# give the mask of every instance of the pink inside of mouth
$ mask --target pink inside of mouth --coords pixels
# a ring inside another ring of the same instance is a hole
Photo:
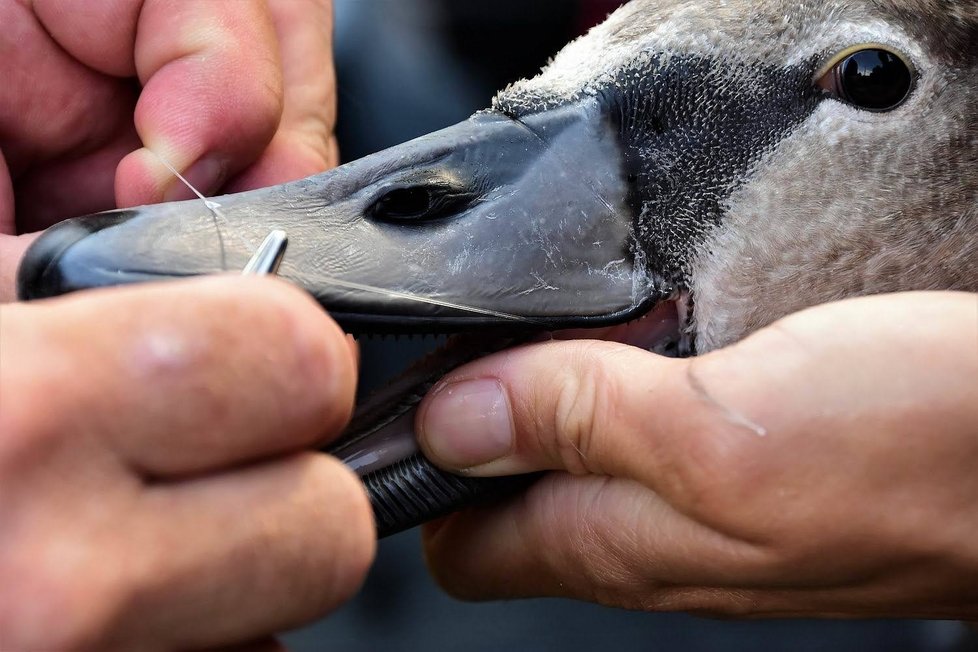
[[[562,331],[554,334],[554,340],[592,339],[617,342],[644,349],[651,350],[665,341],[671,339],[678,340],[681,328],[681,323],[677,301],[663,301],[649,313],[640,319],[624,324],[603,329],[575,330]]]

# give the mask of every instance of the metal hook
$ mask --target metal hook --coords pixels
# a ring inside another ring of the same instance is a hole
[[[276,275],[282,260],[288,243],[287,233],[281,230],[273,230],[265,239],[243,270],[243,275]]]

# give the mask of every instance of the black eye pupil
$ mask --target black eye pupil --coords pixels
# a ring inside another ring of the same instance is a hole
[[[906,63],[894,53],[879,49],[867,49],[850,55],[837,68],[839,87],[843,99],[858,107],[873,111],[884,111],[891,110],[901,105],[911,92],[914,82],[912,73]]]

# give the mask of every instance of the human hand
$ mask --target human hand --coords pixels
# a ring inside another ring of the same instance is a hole
[[[355,354],[339,328],[303,293],[277,280],[223,277],[131,289],[100,291],[49,301],[0,307],[0,600],[0,650],[145,649],[198,649],[245,643],[317,618],[351,596],[364,576],[376,546],[372,514],[360,481],[336,460],[307,450],[337,435],[352,411],[356,372]]]
[[[60,219],[109,209],[192,197],[155,155],[163,157],[205,194],[269,185],[307,176],[335,165],[338,156],[332,136],[335,119],[331,0],[239,0],[235,2],[144,0],[37,0],[29,3],[0,0],[0,151],[0,301],[13,300],[16,266],[34,236],[14,237],[48,228]]]
[[[621,345],[597,342],[564,342],[530,346],[482,360],[455,372],[427,398],[418,421],[422,447],[440,466],[481,476],[555,470],[524,494],[504,506],[467,511],[427,528],[426,548],[434,575],[452,594],[473,599],[566,596],[636,609],[693,611],[736,616],[903,616],[978,619],[978,295],[937,293],[873,297],[825,306],[794,315],[732,347],[691,360],[670,360]]]

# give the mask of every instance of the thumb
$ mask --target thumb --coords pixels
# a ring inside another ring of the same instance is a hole
[[[35,233],[20,236],[6,235],[0,235],[0,303],[8,303],[17,300],[17,290],[16,283],[18,266],[30,244],[41,234]]]
[[[510,475],[545,470],[628,478],[646,485],[675,505],[701,501],[705,492],[749,484],[756,487],[763,473],[778,477],[785,460],[824,441],[828,434],[813,437],[812,432],[833,433],[850,424],[886,423],[885,418],[926,418],[931,414],[955,415],[975,402],[970,398],[975,356],[975,294],[923,293],[874,297],[827,305],[791,316],[730,347],[696,358],[676,361],[621,344],[589,341],[556,342],[520,348],[483,359],[454,372],[434,389],[421,406],[416,429],[421,447],[433,462],[448,470],[478,476]],[[938,322],[919,319],[920,314],[942,314]],[[948,342],[946,347],[922,346],[921,342]],[[846,338],[832,337],[846,324]],[[923,372],[934,374],[933,380],[919,381]],[[970,412],[953,422],[970,419]]]
[[[453,471],[482,476],[510,475],[543,470],[563,470],[578,474],[592,474],[631,478],[654,485],[680,477],[691,463],[702,462],[703,452],[714,447],[700,440],[710,435],[711,427],[697,427],[701,402],[686,379],[689,361],[668,359],[622,344],[592,341],[571,341],[529,346],[506,352],[463,367],[434,388],[420,408],[417,429],[421,446],[433,462]]]

